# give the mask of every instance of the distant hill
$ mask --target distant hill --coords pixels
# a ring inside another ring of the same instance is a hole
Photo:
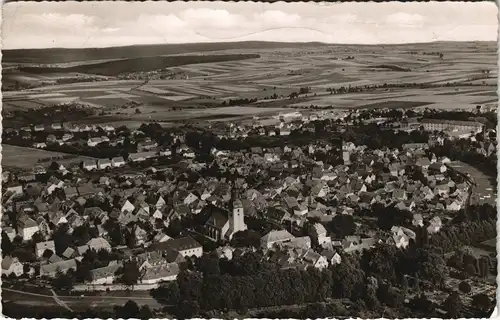
[[[98,60],[108,60],[127,59],[143,57],[149,57],[200,52],[218,51],[236,49],[263,49],[286,48],[293,48],[326,46],[327,44],[315,42],[307,43],[296,43],[253,41],[245,42],[202,43],[180,44],[139,45],[118,47],[70,49],[66,48],[32,49],[24,49],[2,50],[2,61],[5,63],[27,63],[42,64],[67,63],[79,61]]]
[[[108,61],[97,63],[78,65],[66,67],[50,67],[46,66],[24,67],[19,67],[19,71],[33,74],[56,73],[83,73],[107,76],[116,76],[123,73],[145,72],[190,64],[207,63],[230,61],[234,61],[259,58],[259,54],[207,54],[203,55],[191,55],[169,56],[149,56]]]

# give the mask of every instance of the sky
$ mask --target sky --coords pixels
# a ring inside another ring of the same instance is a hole
[[[496,41],[498,34],[498,10],[495,2],[418,2],[404,3],[396,2],[374,3],[307,3],[209,2],[14,2],[3,5],[2,35],[3,49],[64,47],[68,48],[101,47],[141,44],[246,41],[250,40],[296,42],[316,42],[351,44],[387,44],[441,41]]]

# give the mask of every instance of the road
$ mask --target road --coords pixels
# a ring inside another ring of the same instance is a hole
[[[135,301],[139,305],[147,305],[151,308],[154,309],[162,307],[154,298],[141,296],[113,296],[104,294],[96,296],[57,296],[57,300],[53,295],[49,295],[33,293],[17,290],[5,288],[2,288],[2,300],[20,305],[45,306],[60,306],[61,302],[71,308],[74,308],[103,307],[123,306],[129,300]]]

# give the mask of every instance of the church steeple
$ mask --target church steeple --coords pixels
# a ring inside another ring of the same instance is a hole
[[[229,217],[231,237],[235,232],[243,231],[247,229],[247,227],[244,222],[244,210],[243,205],[240,199],[240,193],[237,188],[233,188],[232,193],[230,210],[230,217]]]

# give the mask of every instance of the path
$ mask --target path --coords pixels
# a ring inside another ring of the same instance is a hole
[[[123,305],[130,300],[134,301],[140,305],[147,305],[152,308],[156,308],[163,307],[154,298],[141,296],[112,296],[108,295],[86,296],[66,296],[48,295],[28,292],[6,288],[2,288],[2,299],[16,303],[19,301],[24,305],[44,305],[48,304],[53,305],[59,305],[65,308],[78,307],[83,307],[87,308],[91,306],[97,307],[99,306],[108,307],[118,305]]]

